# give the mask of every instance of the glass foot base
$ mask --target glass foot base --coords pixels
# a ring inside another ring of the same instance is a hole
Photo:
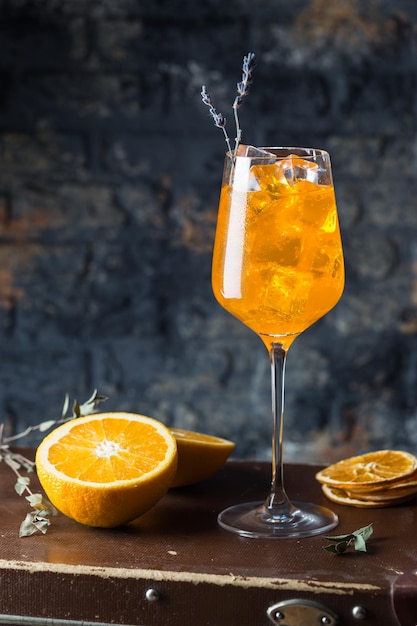
[[[299,538],[321,534],[331,530],[338,524],[338,517],[329,509],[310,503],[296,501],[291,503],[290,511],[280,515],[274,514],[266,507],[264,502],[253,502],[236,505],[228,508],[221,512],[218,517],[218,524],[225,529],[245,537],[262,538]]]

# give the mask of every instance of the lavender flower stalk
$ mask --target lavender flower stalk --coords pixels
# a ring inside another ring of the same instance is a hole
[[[217,112],[214,106],[210,96],[207,91],[205,86],[203,84],[201,92],[202,102],[209,107],[209,112],[212,117],[216,127],[221,128],[223,131],[228,148],[229,151],[231,151],[231,146],[227,131],[226,130],[226,118],[222,114]]]
[[[250,87],[252,83],[252,74],[255,64],[255,53],[249,53],[243,58],[242,73],[242,77],[241,81],[237,83],[237,91],[238,95],[235,98],[233,105],[234,115],[236,126],[235,146],[232,153],[230,141],[226,128],[226,119],[222,114],[217,112],[209,95],[205,86],[202,86],[201,95],[203,103],[209,107],[210,114],[212,117],[216,127],[222,128],[229,151],[236,158],[238,149],[242,136],[242,132],[239,121],[238,110],[242,104],[244,97],[248,95]]]
[[[241,131],[238,115],[238,110],[243,102],[243,98],[248,95],[250,87],[252,83],[252,74],[255,64],[255,53],[248,53],[248,55],[244,57],[242,69],[242,78],[241,82],[237,83],[237,90],[238,94],[234,100],[233,107],[237,132],[235,140],[235,156],[236,156],[238,147],[240,143],[242,134],[242,129]]]

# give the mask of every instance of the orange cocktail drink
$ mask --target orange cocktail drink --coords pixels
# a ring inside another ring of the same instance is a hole
[[[221,192],[213,260],[212,283],[215,296],[221,305],[259,335],[269,349],[272,343],[278,341],[287,349],[298,335],[333,308],[341,296],[344,285],[344,269],[341,240],[332,179],[321,180],[316,162],[296,155],[285,155],[274,162],[262,161],[245,166],[245,158],[238,157],[233,174],[233,186],[225,176]]]

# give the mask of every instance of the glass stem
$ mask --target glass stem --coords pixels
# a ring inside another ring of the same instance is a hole
[[[266,506],[272,516],[278,520],[289,516],[293,508],[285,492],[283,474],[283,451],[282,447],[283,437],[285,374],[287,351],[281,343],[274,342],[270,351],[271,369],[272,399],[272,416],[273,420],[272,433],[272,478],[270,494],[266,502]]]

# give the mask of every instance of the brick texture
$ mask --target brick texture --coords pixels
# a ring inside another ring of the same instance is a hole
[[[260,341],[216,304],[210,288],[210,264],[225,143],[200,100],[200,85],[206,84],[219,110],[229,118],[243,55],[253,50],[258,58],[254,85],[240,112],[245,142],[260,145],[315,145],[331,152],[346,258],[347,281],[345,293],[337,308],[301,336],[290,350],[287,373],[286,458],[327,461],[372,448],[397,446],[417,452],[417,215],[416,208],[417,84],[417,6],[413,0],[293,0],[165,1],[117,0],[1,0],[0,11],[0,411],[8,433],[20,431],[27,425],[59,416],[65,393],[84,401],[95,388],[110,398],[105,407],[146,413],[174,426],[199,430],[235,439],[239,457],[270,458],[270,392],[268,355]]]

